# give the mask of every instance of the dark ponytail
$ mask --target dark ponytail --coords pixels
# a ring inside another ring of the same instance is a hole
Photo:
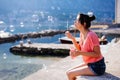
[[[88,15],[80,13],[78,16],[80,17],[78,19],[81,24],[84,25],[85,22],[86,24],[85,29],[88,29],[91,25],[91,21],[95,20],[95,16],[93,15]]]
[[[89,15],[89,20],[90,22],[96,19],[94,15],[90,16]]]

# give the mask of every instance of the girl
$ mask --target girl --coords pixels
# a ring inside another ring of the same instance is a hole
[[[75,49],[70,51],[70,55],[73,57],[75,57],[81,55],[82,55],[84,63],[83,64],[76,67],[67,71],[67,75],[69,80],[76,80],[76,77],[79,76],[85,75],[87,76],[91,76],[100,75],[104,74],[105,70],[106,67],[104,62],[104,58],[101,53],[100,48],[99,40],[97,35],[95,34],[97,33],[95,33],[89,29],[91,25],[91,21],[95,20],[95,16],[93,15],[89,15],[91,16],[84,14],[78,14],[77,18],[74,24],[76,29],[78,29],[80,32],[80,40],[79,45],[75,39],[76,38],[72,36],[70,32],[69,34],[68,30],[65,34],[68,38],[72,40],[73,44],[75,47]]]

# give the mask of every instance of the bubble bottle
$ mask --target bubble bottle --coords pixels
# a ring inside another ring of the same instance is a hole
[[[76,48],[72,47],[71,49],[70,47],[70,55],[72,59],[75,59],[75,56],[73,56],[74,54],[72,53],[76,50],[80,51],[81,50],[80,45],[78,48],[76,45]]]
[[[75,52],[75,48],[70,48],[70,55],[73,60],[75,57],[73,55],[74,50]]]

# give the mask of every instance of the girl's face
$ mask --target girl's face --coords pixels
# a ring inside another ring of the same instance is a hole
[[[80,30],[82,26],[82,25],[79,20],[80,16],[79,14],[76,19],[74,24],[76,28],[76,29]]]

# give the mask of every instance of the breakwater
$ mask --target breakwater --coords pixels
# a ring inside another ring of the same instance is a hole
[[[14,46],[10,48],[10,52],[11,52],[16,55],[31,56],[53,56],[64,57],[69,55],[69,51],[70,45],[72,48],[72,44],[52,44],[48,43],[50,44],[47,44],[43,43],[45,44],[41,43],[34,43],[30,44],[26,43],[27,44],[22,44]]]
[[[64,33],[66,30],[46,30],[44,31],[38,32],[34,32],[22,34],[18,34],[12,35],[8,37],[2,38],[0,38],[0,44],[5,43],[11,42],[15,42],[16,40],[20,40],[30,38],[39,38],[37,37],[41,38],[40,37],[50,36],[54,36],[55,35]],[[68,30],[72,32],[75,30]]]

